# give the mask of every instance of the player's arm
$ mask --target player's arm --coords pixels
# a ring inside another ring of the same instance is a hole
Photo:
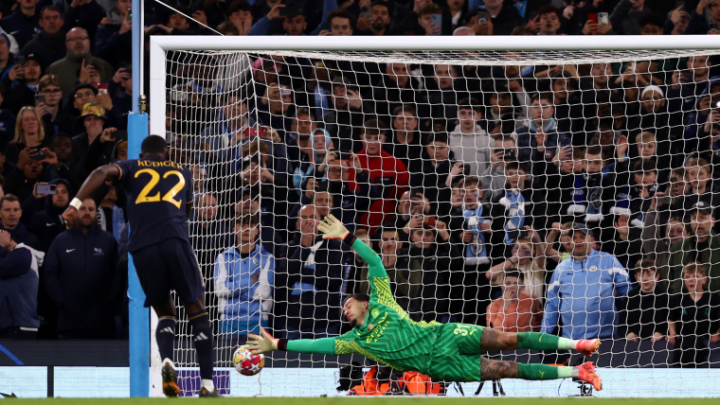
[[[372,249],[348,231],[341,221],[331,215],[327,215],[317,228],[324,234],[322,239],[339,239],[353,248],[357,253],[368,265],[368,276],[371,280],[374,278],[380,278],[389,277],[382,263],[380,256]]]
[[[277,350],[304,353],[328,354],[332,355],[337,354],[336,349],[336,338],[308,339],[291,340],[274,338],[267,333],[262,327],[261,329],[261,335],[248,334],[248,338],[247,345],[253,354],[257,354],[275,351]]]
[[[122,174],[121,169],[116,164],[109,164],[96,168],[86,179],[62,216],[69,228],[73,226],[75,215],[85,199],[89,198],[91,194],[107,180],[113,180],[119,178]]]

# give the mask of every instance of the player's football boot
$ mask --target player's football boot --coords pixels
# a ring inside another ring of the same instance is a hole
[[[222,395],[220,394],[218,389],[216,387],[213,391],[209,391],[206,387],[201,387],[199,391],[199,397],[222,397]]]
[[[578,378],[592,385],[596,391],[602,390],[602,381],[599,375],[596,374],[595,368],[592,362],[587,362],[579,366],[578,365],[579,374]]]
[[[165,364],[162,368],[163,392],[168,397],[177,397],[180,393],[180,389],[177,383],[177,374],[175,369],[169,364]]]
[[[600,346],[600,339],[591,339],[589,340],[579,340],[576,347],[576,350],[585,356],[592,356],[596,352],[597,352]]]

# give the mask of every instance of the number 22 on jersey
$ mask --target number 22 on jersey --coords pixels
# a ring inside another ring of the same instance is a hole
[[[150,195],[159,182],[160,180],[160,175],[156,170],[150,169],[142,169],[135,173],[134,178],[138,178],[142,174],[148,173],[151,177],[151,178],[141,191],[134,202],[137,204],[166,201],[180,209],[182,204],[180,201],[175,200],[176,195],[184,188],[186,182],[182,173],[176,170],[172,170],[165,173],[162,177],[166,179],[172,176],[176,176],[178,181],[165,195],[161,196],[160,190],[155,193],[156,194]]]

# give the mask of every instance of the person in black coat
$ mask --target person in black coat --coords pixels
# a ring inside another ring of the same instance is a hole
[[[653,259],[644,259],[637,263],[635,273],[635,278],[638,284],[628,293],[628,297],[620,311],[620,318],[619,323],[621,330],[619,334],[629,341],[636,342],[641,339],[650,339],[654,342],[664,339],[668,331],[668,325],[667,321],[669,312],[668,303],[668,296],[663,285],[660,281],[660,275]]]
[[[12,194],[5,194],[0,200],[0,230],[8,231],[13,241],[18,244],[24,244],[34,249],[38,249],[38,240],[25,226],[21,221],[22,213],[21,202],[19,198]]]
[[[95,202],[91,199],[86,199],[80,209],[78,222],[75,227],[59,235],[52,244],[47,253],[43,270],[45,287],[59,309],[57,329],[60,338],[69,339],[99,339],[113,337],[115,328],[114,315],[115,300],[119,298],[117,292],[122,290],[115,286],[121,276],[115,270],[117,259],[117,243],[112,234],[101,230],[96,221],[97,209]]]
[[[42,8],[39,23],[42,30],[33,36],[33,38],[22,48],[20,53],[25,55],[30,54],[35,54],[39,55],[47,66],[65,57],[67,53],[65,43],[65,33],[70,27],[65,27],[65,21],[62,15],[63,11],[57,4],[51,4]]]
[[[297,227],[300,231],[288,252],[287,268],[278,270],[275,277],[276,293],[276,326],[287,330],[287,339],[310,338],[318,338],[332,336],[339,331],[341,312],[341,289],[343,277],[343,249],[339,240],[323,240],[316,229],[319,219],[314,207],[308,205],[300,210]]]
[[[55,179],[45,183],[37,183],[32,196],[27,199],[22,205],[23,211],[23,221],[27,225],[30,232],[37,236],[39,242],[38,249],[44,252],[47,252],[52,242],[58,235],[66,230],[66,225],[60,216],[67,207],[74,194],[69,182],[63,179]],[[47,195],[37,193],[37,185],[46,184],[55,185],[56,189],[55,194]]]

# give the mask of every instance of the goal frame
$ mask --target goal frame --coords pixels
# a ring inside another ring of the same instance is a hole
[[[196,36],[151,36],[149,43],[150,52],[149,103],[150,133],[166,137],[166,51],[246,51],[250,52],[297,51],[478,51],[592,51],[675,50],[720,51],[720,40],[713,35],[645,36],[605,36],[470,36],[416,36],[364,37],[346,36],[257,36],[249,37],[227,36],[218,37]],[[151,352],[150,381],[150,397],[163,396],[160,374],[161,362],[154,335],[157,318],[153,312],[151,316],[150,335]],[[537,64],[517,59],[512,64]],[[562,64],[565,59],[557,58],[552,63]],[[138,320],[129,319],[131,323]]]

